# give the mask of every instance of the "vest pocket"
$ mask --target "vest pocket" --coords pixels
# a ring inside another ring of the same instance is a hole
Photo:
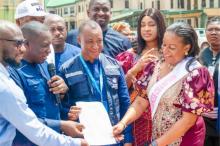
[[[89,95],[89,89],[90,91],[88,84],[87,76],[83,74],[82,75],[78,75],[73,77],[69,77],[67,80],[69,85],[70,91],[70,97],[77,98],[84,97]]]

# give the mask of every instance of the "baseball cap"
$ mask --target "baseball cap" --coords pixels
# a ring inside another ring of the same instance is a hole
[[[39,2],[38,0],[26,0],[22,2],[16,7],[15,18],[16,19],[17,19],[27,16],[45,16],[46,14],[46,12],[45,12],[43,7],[42,6]]]

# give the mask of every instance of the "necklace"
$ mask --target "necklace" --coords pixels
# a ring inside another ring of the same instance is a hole
[[[163,62],[165,61],[160,61],[158,65],[160,65],[158,67],[157,76],[157,80],[161,79],[162,77],[167,75],[168,73],[172,71],[175,66],[171,64],[167,63]]]

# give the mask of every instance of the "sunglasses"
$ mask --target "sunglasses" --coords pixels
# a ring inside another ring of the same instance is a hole
[[[4,39],[0,38],[0,40],[11,41],[11,42],[15,42],[16,46],[17,47],[21,47],[22,45],[27,43],[27,40],[18,40]]]

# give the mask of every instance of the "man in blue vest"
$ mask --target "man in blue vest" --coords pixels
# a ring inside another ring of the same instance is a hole
[[[51,35],[47,26],[39,22],[35,21],[31,21],[31,22],[24,24],[21,29],[23,34],[26,41],[25,45],[26,49],[23,59],[21,62],[21,66],[17,69],[17,73],[18,73],[23,86],[22,87],[25,95],[27,99],[27,103],[28,105],[42,122],[54,130],[58,132],[64,132],[65,134],[73,137],[78,136],[83,136],[74,134],[75,123],[72,121],[64,121],[60,119],[60,107],[61,103],[58,102],[62,99],[58,99],[63,95],[57,96],[53,94],[65,94],[68,89],[62,78],[56,75],[49,75],[48,64],[46,61],[47,55],[50,53]],[[34,145],[19,133],[17,133],[14,143],[16,145]]]
[[[82,23],[79,29],[79,33],[78,40],[81,45],[82,49],[81,53],[75,57],[65,62],[61,68],[61,73],[69,88],[68,95],[64,98],[63,102],[63,106],[69,111],[71,106],[74,105],[78,101],[98,101],[102,102],[108,114],[111,122],[113,126],[121,119],[127,110],[130,104],[130,100],[126,83],[122,69],[116,60],[102,53],[103,45],[103,37],[101,28],[94,20],[89,20]],[[129,146],[131,145],[132,139],[131,126],[128,126],[125,130],[124,136],[125,134],[124,142],[116,145],[118,146],[120,145]],[[70,112],[70,119],[72,117]],[[65,116],[67,117],[68,112]],[[75,112],[71,114],[76,114]]]
[[[51,146],[87,146],[84,140],[77,139],[73,139],[69,137],[59,134],[54,131],[41,123],[33,112],[26,103],[26,98],[22,90],[15,83],[12,79],[11,76],[6,69],[8,65],[12,63],[15,64],[19,63],[22,57],[22,53],[20,53],[25,51],[24,44],[25,42],[21,31],[19,27],[12,23],[4,20],[0,20],[0,81],[0,104],[1,102],[0,111],[0,146],[11,146],[13,140],[15,136],[15,130],[17,129],[29,139],[33,142],[38,145]]]
[[[96,21],[100,26],[102,30],[103,34],[103,42],[104,46],[102,51],[103,53],[112,57],[115,58],[115,56],[122,52],[123,52],[132,47],[130,42],[127,37],[126,37],[115,31],[109,27],[108,28],[108,24],[110,20],[112,12],[111,11],[111,5],[109,0],[91,0],[88,7],[87,14],[89,18],[90,19]],[[80,47],[80,45],[77,40],[78,35],[80,30],[76,29],[69,32],[66,42]]]

